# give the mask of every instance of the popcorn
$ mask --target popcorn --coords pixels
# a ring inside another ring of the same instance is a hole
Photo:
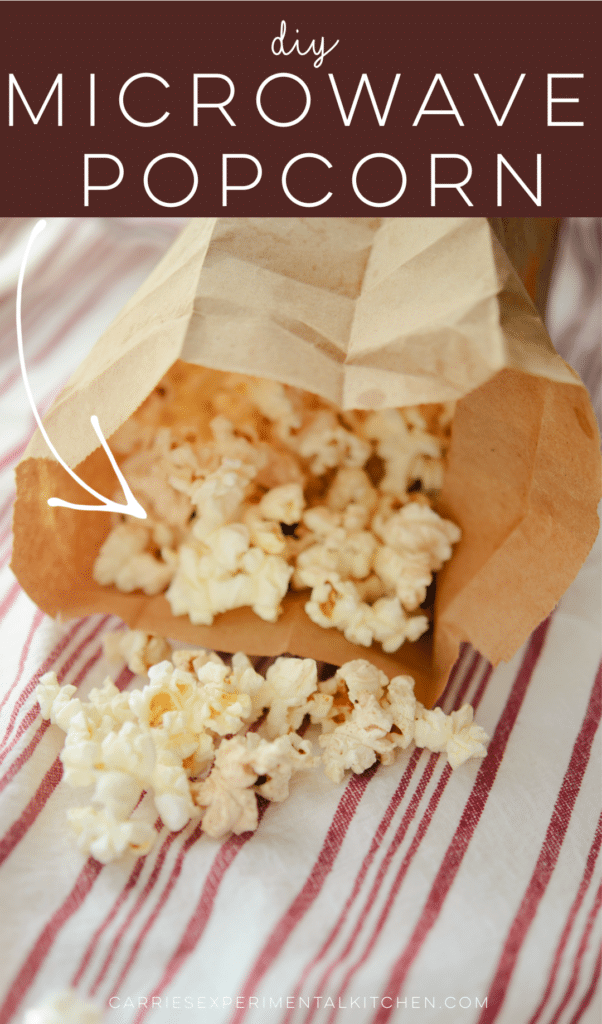
[[[380,598],[371,606],[370,613],[366,618],[367,627],[372,631],[373,638],[381,642],[384,652],[391,653],[396,651],[406,639],[415,641],[428,629],[429,621],[425,615],[407,616],[402,608],[398,598]]]
[[[456,768],[472,757],[485,757],[488,737],[481,727],[473,723],[473,708],[466,704],[449,716],[445,716],[439,707],[429,711],[417,702],[417,711],[414,736],[417,747],[425,747],[434,752],[446,752],[451,768]]]
[[[323,576],[321,582],[317,583],[312,590],[311,599],[305,604],[305,611],[312,620],[318,624],[328,628],[334,625],[344,630],[352,619],[358,605],[358,597],[356,589],[351,581],[342,581],[334,571]]]
[[[279,657],[267,671],[265,685],[259,692],[258,697],[269,710],[265,725],[268,737],[272,739],[300,726],[305,714],[305,707],[308,697],[314,693],[317,687],[317,670],[316,663],[310,659]]]
[[[145,632],[141,630],[127,630],[108,634],[104,638],[103,644],[105,655],[111,660],[116,660],[123,656],[129,669],[136,674],[146,675],[150,667],[169,657],[170,651],[169,646],[163,638]]]
[[[427,555],[432,569],[437,570],[452,556],[452,544],[458,542],[461,536],[461,531],[454,523],[441,517],[431,508],[416,502],[410,502],[388,518],[374,524],[375,533],[390,547],[401,553],[423,554]]]
[[[327,494],[327,505],[331,510],[344,512],[350,504],[360,505],[368,512],[374,511],[377,501],[377,492],[368,475],[362,468],[341,468],[337,472]]]
[[[23,1024],[102,1024],[102,1008],[91,1001],[80,999],[73,990],[69,989],[51,994],[39,1005],[29,1009],[25,1012]]]
[[[352,712],[350,721],[336,727],[333,731],[320,736],[319,742],[324,751],[323,758],[326,774],[334,783],[342,782],[346,768],[356,773],[361,773],[373,765],[379,756],[386,763],[391,763],[395,745],[387,736],[392,724],[392,720],[381,707],[373,694],[362,694]]]
[[[132,775],[122,771],[104,771],[99,773],[93,798],[93,802],[99,804],[106,809],[107,813],[117,820],[124,821],[128,818],[136,806],[142,794],[142,787]]]
[[[48,672],[41,677],[40,682],[36,688],[36,695],[40,708],[41,717],[45,720],[50,720],[51,717],[53,704],[61,689],[54,672]],[[71,686],[71,691],[68,696],[69,697],[76,692],[76,688]],[[65,692],[68,688],[63,686],[62,691]]]
[[[121,569],[131,559],[138,555],[146,549],[149,538],[149,531],[144,527],[137,524],[121,524],[113,529],[104,542],[97,557],[94,568],[94,580],[103,585],[109,585],[115,583]]]
[[[417,708],[414,732],[414,738],[417,746],[427,748],[433,752],[442,752],[446,750],[447,743],[451,739],[452,731],[450,718],[438,707],[429,711],[422,706]]]
[[[138,525],[120,524],[110,533],[103,544],[95,562],[93,573],[95,581],[103,585],[115,584],[119,590],[128,593],[140,588],[149,596],[162,592],[171,579],[172,571],[169,565],[161,562],[145,550],[150,540],[149,530]]]
[[[269,380],[255,379],[250,382],[249,395],[252,401],[261,412],[265,416],[275,424],[278,436],[287,439],[293,430],[298,429],[302,423],[301,415],[295,409],[290,396],[285,390],[282,384]]]
[[[416,609],[425,600],[427,589],[433,579],[428,554],[422,552],[401,554],[391,547],[385,545],[378,548],[375,556],[373,565],[375,573],[385,586],[394,592],[405,609],[410,611]]]
[[[306,613],[313,621],[325,627],[335,626],[341,630],[350,642],[369,647],[374,639],[379,640],[387,654],[396,651],[406,639],[416,640],[428,629],[428,619],[425,615],[408,617],[397,598],[380,598],[371,606],[360,600],[359,592],[351,581],[343,582],[336,573],[324,574],[322,581],[313,588],[310,601],[305,604]]]
[[[315,586],[327,573],[336,573],[345,579],[364,579],[370,574],[373,558],[378,545],[377,540],[371,532],[363,530],[348,531],[341,526],[334,528],[326,534],[323,542],[309,546],[298,555],[296,563],[297,567],[294,576],[294,583],[296,587]]]
[[[312,417],[308,426],[301,431],[297,439],[298,451],[301,457],[309,461],[311,472],[317,475],[323,474],[326,470],[340,466],[353,467],[362,467],[371,455],[371,446],[357,435],[340,425],[335,414],[331,411],[323,410]]]
[[[340,629],[349,641],[366,647],[377,641],[389,653],[418,638],[429,626],[425,615],[408,616],[423,604],[434,574],[450,556],[461,531],[431,509],[432,498],[440,489],[451,410],[441,405],[364,412],[340,411],[321,399],[277,382],[234,374],[222,374],[222,389],[204,397],[201,416],[194,409],[195,371],[189,368],[186,382],[169,373],[118,437],[128,479],[152,513],[145,524],[122,523],[113,530],[100,551],[94,569],[95,579],[128,593],[139,588],[150,596],[164,590],[174,615],[187,614],[193,624],[211,625],[218,614],[248,606],[264,621],[276,622],[289,588],[313,590],[305,610],[316,624]],[[138,672],[164,654],[149,650],[125,656]],[[176,417],[166,405],[175,402]]]
[[[300,520],[304,505],[303,491],[299,483],[290,483],[279,487],[275,487],[266,493],[259,503],[258,510],[265,519],[292,525]]]
[[[268,555],[263,552],[259,553],[259,549],[254,549],[257,554],[254,564],[251,564],[251,551],[247,563],[250,577],[250,598],[248,603],[256,614],[263,619],[270,622],[276,621],[281,611],[281,602],[286,594],[293,569],[284,560],[274,555]]]
[[[311,745],[294,734],[279,737],[270,743],[253,732],[243,737],[235,737],[222,743],[217,754],[214,767],[206,780],[193,785],[195,800],[203,811],[202,826],[205,832],[215,838],[220,838],[231,831],[237,834],[257,828],[257,806],[255,792],[250,789],[259,777],[267,776],[267,780],[257,786],[256,790],[268,799],[280,802],[289,795],[289,781],[294,771],[314,766],[317,759],[311,757]]]
[[[176,668],[181,668],[186,671],[195,674],[201,667],[209,662],[219,665],[225,665],[220,656],[214,652],[203,649],[185,650],[175,650],[171,652],[171,660]]]
[[[177,832],[186,826],[191,819],[197,815],[198,811],[192,799],[188,777],[187,773],[181,764],[172,763],[167,751],[163,750],[160,754],[160,758],[153,772],[151,781],[154,794],[154,802],[163,822],[170,831]]]
[[[342,681],[345,685],[350,698],[353,703],[357,702],[362,694],[374,695],[378,701],[382,697],[388,682],[386,674],[364,659],[359,659],[345,663],[334,675],[334,682]]]
[[[395,730],[391,735],[395,742],[403,749],[407,748],[415,736],[416,700],[414,693],[414,680],[409,676],[396,676],[388,684],[385,702],[385,706],[390,712]]]
[[[417,639],[429,628],[429,617],[421,610],[434,575],[450,557],[461,531],[432,507],[441,484],[452,410],[442,406],[342,412],[321,399],[280,383],[224,373],[223,387],[197,401],[193,368],[184,382],[170,373],[117,436],[124,472],[150,514],[145,523],[118,522],[103,544],[94,567],[94,579],[125,592],[165,593],[174,615],[187,614],[194,624],[211,625],[216,615],[246,606],[265,621],[276,622],[289,587],[309,590],[304,610],[315,624],[340,630],[348,641],[366,647],[377,641],[388,654]],[[210,650],[171,651],[164,640],[135,629],[107,639],[106,655],[123,657],[132,671],[149,677],[146,685],[121,694],[109,679],[82,701],[73,687],[61,687],[51,674],[41,680],[38,693],[42,714],[67,732],[62,757],[67,784],[90,789],[89,805],[71,813],[81,849],[107,861],[129,850],[139,854],[149,849],[157,833],[140,815],[140,806],[155,808],[168,829],[178,831],[200,816],[203,831],[214,837],[257,828],[257,794],[276,802],[286,798],[293,772],[321,763],[332,780],[340,781],[346,771],[362,772],[377,761],[390,765],[398,748],[407,749],[411,742],[446,753],[452,766],[485,754],[486,736],[465,708],[448,716],[417,703],[410,676],[391,679],[362,658],[347,663],[329,680],[319,682],[314,661],[281,656],[261,675],[243,653],[234,654],[229,665]],[[311,738],[301,739],[298,732],[308,719],[322,752],[314,757]]]
[[[473,710],[471,706],[465,704],[458,711],[451,714],[452,724],[452,735],[446,746],[449,763],[453,769],[458,767],[470,758],[483,758],[487,752],[486,744],[489,738],[485,731],[473,721]]]
[[[121,693],[110,679],[90,691],[88,702],[78,698],[75,686],[60,687],[54,672],[43,676],[36,691],[43,716],[67,732],[61,756],[66,784],[91,790],[88,804],[67,812],[81,851],[105,863],[127,853],[146,855],[158,836],[152,823],[153,807],[169,830],[176,833],[200,816],[203,831],[215,838],[256,829],[258,820],[256,793],[276,803],[286,799],[293,773],[322,764],[331,780],[339,783],[347,770],[361,773],[376,762],[391,764],[398,746],[405,750],[414,738],[417,746],[446,753],[452,768],[486,753],[486,733],[475,724],[468,704],[447,717],[439,708],[429,711],[415,700],[413,680],[407,675],[391,679],[364,658],[345,663],[330,679],[318,683],[317,664],[312,660],[280,656],[262,677],[243,653],[234,654],[230,667],[215,653],[201,649],[180,651],[149,668],[146,686]],[[313,755],[311,739],[302,739],[297,732],[306,718],[320,729],[321,758]],[[260,719],[265,708],[268,713],[253,732],[248,727]]]
[[[276,621],[293,570],[283,558],[250,545],[249,529],[241,523],[219,527],[206,537],[201,545],[182,544],[175,558],[176,569],[167,596],[174,614],[188,614],[193,623],[211,625],[216,614],[239,607],[250,606],[262,618],[268,621]]]
[[[246,741],[252,753],[251,764],[259,777],[267,777],[265,782],[257,785],[255,790],[270,801],[281,802],[289,796],[289,784],[292,774],[298,770],[312,768],[318,763],[319,759],[311,755],[311,743],[302,739],[294,732],[277,737],[272,743],[260,738],[255,734],[247,734]]]
[[[244,522],[249,531],[252,544],[260,548],[266,553],[279,555],[286,551],[287,546],[285,537],[282,533],[279,522],[264,519],[260,514],[256,506],[250,506],[244,514]]]
[[[83,853],[93,857],[101,863],[106,864],[127,852],[133,853],[138,856],[144,855],[150,850],[156,839],[156,833],[153,827],[146,822],[133,820],[124,821],[115,818],[105,811],[88,806],[68,810],[67,817],[77,837],[77,845]]]
[[[191,488],[191,499],[197,514],[192,530],[193,536],[202,541],[221,526],[232,521],[249,491],[250,482],[256,472],[255,466],[236,459],[223,459],[219,468],[209,475],[199,484]]]
[[[379,485],[382,492],[394,494],[404,494],[412,480],[421,480],[420,474],[423,464],[419,458],[427,456],[434,462],[441,459],[442,450],[440,441],[432,435],[426,432],[426,423],[418,410],[408,410],[384,409],[370,414],[363,425],[363,432],[366,437],[377,442],[377,452],[385,464],[385,474]]]
[[[204,831],[214,838],[221,838],[231,831],[236,834],[256,830],[258,821],[257,803],[255,794],[250,788],[256,780],[258,774],[250,767],[247,746],[242,738],[235,737],[222,743],[218,751],[213,769],[206,780],[193,785],[194,799],[202,811],[202,826]]]
[[[100,745],[100,760],[95,766],[98,770],[115,771],[127,772],[143,786],[146,782],[154,769],[156,758],[156,750],[151,733],[135,721],[125,723],[117,728],[113,727],[102,739]],[[70,738],[68,733],[66,749]]]

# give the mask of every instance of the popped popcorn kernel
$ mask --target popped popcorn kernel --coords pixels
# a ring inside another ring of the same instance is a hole
[[[82,999],[71,988],[50,995],[40,1004],[27,1010],[23,1019],[23,1024],[102,1024],[102,1010],[99,1005],[91,1001]]]
[[[470,759],[486,756],[487,735],[473,720],[472,707],[465,705],[448,716],[439,708],[428,710],[415,699],[413,678],[403,675],[391,680],[367,659],[356,659],[341,666],[331,678],[319,682],[316,661],[285,656],[275,659],[263,677],[244,653],[234,654],[229,665],[214,653],[202,649],[180,651],[149,668],[147,685],[121,693],[110,679],[90,691],[88,701],[80,699],[74,686],[60,687],[54,672],[43,676],[36,691],[43,716],[67,732],[61,757],[66,785],[93,790],[88,804],[67,812],[80,850],[105,864],[124,854],[145,855],[158,837],[152,820],[157,813],[167,829],[176,833],[200,817],[202,830],[212,838],[254,830],[258,824],[257,793],[275,803],[287,799],[292,774],[321,766],[332,781],[340,784],[347,770],[360,774],[376,762],[391,766],[398,748],[406,750],[414,739],[417,746],[446,754],[453,769]],[[307,719],[322,731],[318,738],[321,755],[314,754],[311,738],[302,738],[297,731]],[[267,711],[257,731],[249,729]]]
[[[110,660],[124,659],[129,669],[136,674],[146,675],[150,667],[169,657],[171,649],[164,639],[141,630],[128,630],[106,634],[103,643],[105,655]]]

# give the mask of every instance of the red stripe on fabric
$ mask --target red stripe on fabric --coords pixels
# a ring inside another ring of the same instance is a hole
[[[14,467],[27,447],[36,429],[36,422],[33,414],[28,410],[26,415],[22,417],[20,439],[14,443],[12,447],[0,453],[0,470]],[[57,383],[36,402],[38,411],[43,420],[48,409],[58,394],[65,386],[69,378],[66,376]]]
[[[44,361],[62,339],[67,332],[73,330],[79,320],[89,312],[97,302],[123,275],[124,270],[130,269],[132,265],[132,252],[128,252],[117,264],[112,260],[109,273],[91,289],[85,300],[75,309],[47,343],[29,362],[31,368]],[[35,428],[33,418],[29,417],[25,440],[16,445],[0,458],[0,470],[17,459],[22,455]],[[4,395],[20,378],[20,368],[15,367],[0,384],[0,396]],[[102,260],[96,260],[96,267],[115,255],[113,248],[108,248],[105,242],[95,243],[96,248],[100,247],[103,252]],[[71,273],[69,280],[69,288],[73,289],[74,281]],[[38,407],[42,408],[45,402],[40,402]]]
[[[69,895],[44,928],[31,950],[12,984],[9,988],[7,998],[0,1008],[0,1024],[7,1024],[19,1006],[40,969],[60,930],[69,919],[80,907],[104,865],[89,857]],[[18,843],[37,816],[60,780],[62,773],[62,765],[58,756],[21,818],[12,827],[10,841],[6,835],[0,846],[2,852],[0,863]],[[126,667],[114,683],[122,691],[133,677],[133,673]]]
[[[108,250],[105,244],[98,244],[98,250],[102,249],[102,259],[94,259],[94,266],[90,269],[99,270],[106,261],[109,265],[108,271],[100,281],[95,280],[83,301],[71,311],[68,317],[45,345],[36,354],[30,365],[35,365],[44,361],[66,334],[74,328],[80,319],[86,315],[94,305],[98,303],[114,285],[118,281],[123,279],[124,272],[131,271],[133,262],[131,252],[116,252],[112,246]],[[68,286],[70,294],[74,292],[73,281],[70,277]]]
[[[602,963],[602,949],[599,953],[595,964],[591,982],[578,1007],[569,1024],[578,1024],[584,1014],[588,1008],[597,989],[600,978]]]
[[[19,695],[13,709],[13,714],[15,718],[19,710],[24,704],[37,685],[42,675],[51,669],[65,649],[74,638],[82,627],[85,620],[81,619],[76,621],[72,629],[59,640],[50,653],[41,667],[35,672]],[[12,716],[8,728],[0,746],[3,746],[7,739],[14,724]]]
[[[311,972],[323,959],[334,941],[345,924],[351,908],[358,896],[369,868],[380,846],[396,810],[402,800],[422,751],[415,749],[411,755],[398,786],[372,839],[370,847],[363,861],[351,892],[335,924],[317,953],[304,969],[300,978],[293,991],[293,997],[297,998]],[[468,645],[464,644],[460,655],[452,670],[447,686],[438,704],[444,704],[467,657]],[[470,660],[467,670],[463,679],[456,699],[466,692],[478,663],[479,655],[475,654]],[[289,1009],[282,1019],[282,1024],[288,1024],[294,1011]],[[322,980],[316,988],[323,990]]]
[[[21,653],[17,669],[17,673],[14,680],[7,690],[4,696],[0,702],[0,710],[4,706],[10,695],[19,682],[24,669],[25,663],[35,634],[39,628],[44,618],[44,613],[37,609],[36,610],[33,617],[32,622]]]
[[[11,536],[12,530],[12,524],[9,523],[4,530],[0,538],[0,546]],[[0,521],[2,520],[2,516],[0,512]]]
[[[0,508],[0,521],[4,520],[4,519],[10,512],[15,499],[15,492],[16,491],[12,490]]]
[[[59,754],[45,775],[33,796],[19,817],[10,827],[0,842],[0,866],[16,846],[24,837],[41,812],[50,796],[62,778],[63,769]],[[31,754],[30,748],[34,746],[34,740],[29,746],[6,774],[2,781],[2,789],[22,766]],[[120,690],[124,688],[132,677],[132,673],[128,669],[124,669],[115,684]],[[34,738],[36,746],[50,724],[49,722],[43,722]],[[81,679],[88,670],[93,659],[90,659],[82,669]]]
[[[602,814],[599,819],[593,842],[587,857],[585,870],[557,947],[542,998],[528,1024],[537,1024],[543,1010],[548,1001],[575,919],[580,908],[590,883],[602,843]]]
[[[587,918],[580,943],[576,954],[570,979],[563,997],[554,1015],[549,1024],[558,1024],[560,1018],[576,989],[579,979],[583,959],[587,950],[592,930],[602,904],[602,881],[598,888],[595,900]]]
[[[43,731],[38,730],[28,747],[27,757],[23,750],[17,759],[0,779],[0,793],[6,785],[29,758],[35,749],[43,735]],[[7,746],[0,757],[0,762],[8,755],[18,742],[21,736],[39,716],[39,705],[36,704],[30,709],[21,722],[11,742]],[[101,658],[102,648],[98,647],[84,664],[72,683],[77,689],[92,666]],[[91,636],[90,641],[95,637]]]
[[[104,920],[94,933],[85,951],[79,966],[71,982],[71,987],[76,988],[79,984],[88,966],[102,935],[112,922],[131,891],[135,886],[148,857],[144,856],[137,859],[136,865],[130,874],[125,885],[115,901],[111,910]],[[154,824],[158,832],[162,826],[160,819]]]
[[[32,282],[26,283],[27,300],[22,318],[23,333],[27,337],[48,314],[56,309],[56,295],[64,293],[72,294],[89,272],[98,268],[114,254],[114,250],[103,239],[97,239],[82,250],[80,246],[76,260],[72,259],[63,269],[61,274],[56,275],[45,292],[40,289],[39,267],[37,268],[35,284],[39,287],[32,287]],[[3,346],[5,352],[16,350],[16,334],[15,317],[13,312],[10,329],[6,333],[6,342]],[[0,384],[0,397],[14,382],[14,374],[18,378],[20,369],[9,373]],[[28,352],[28,365],[34,365],[40,361],[40,353],[33,355]]]
[[[118,264],[117,268],[113,267],[100,286],[92,291],[90,301],[83,302],[76,312],[77,315],[72,315],[53,336],[42,351],[29,361],[30,369],[38,363],[43,361],[61,341],[68,330],[73,330],[79,319],[87,313],[93,306],[97,298],[101,298],[104,290],[116,282],[121,275],[122,266],[129,266],[129,261],[125,260]],[[29,413],[21,440],[0,456],[0,471],[18,461],[24,452],[36,428],[36,424],[33,415]],[[43,416],[46,409],[65,385],[66,379],[46,393],[44,397],[36,401],[38,410]],[[6,377],[0,385],[0,398],[7,394],[12,386],[19,381],[21,374],[20,367],[16,366]]]
[[[370,867],[381,845],[394,814],[404,796],[422,752],[416,749],[406,765],[398,785],[372,839],[369,851],[363,858],[352,889],[334,926],[325,940],[304,970],[293,991],[294,999],[298,996],[311,972],[325,957],[344,925]],[[461,654],[449,676],[446,687],[437,703],[441,707],[449,694],[463,665],[468,648],[468,644],[463,644]],[[289,1024],[294,1012],[291,1008],[283,1018],[282,1024]],[[474,657],[467,675],[472,673],[476,664]]]
[[[63,339],[90,310],[124,275],[149,259],[144,248],[125,251],[121,248],[117,249],[104,239],[99,239],[78,256],[77,261],[66,267],[62,275],[54,282],[49,303],[44,303],[43,307],[53,304],[57,293],[62,291],[68,295],[74,295],[78,285],[85,286],[85,281],[92,271],[99,273],[108,265],[108,271],[100,281],[86,282],[92,285],[83,301],[70,312],[67,318],[39,351],[27,358],[30,369],[43,362]],[[0,383],[0,397],[7,393],[20,377],[20,367],[14,367]],[[28,334],[35,326],[40,317],[41,309],[30,321],[22,323],[24,334]],[[16,332],[12,343],[16,342]]]
[[[397,788],[392,798],[371,842],[370,848],[363,861],[351,892],[335,924],[317,953],[304,970],[293,992],[295,1001],[302,989],[312,969],[323,959],[342,928],[357,897],[369,868],[380,846],[396,810],[404,796],[422,751],[414,750],[410,758]],[[294,1010],[289,1009],[283,1018],[283,1024],[288,1024]]]
[[[464,662],[469,646],[468,644],[462,643],[460,647],[460,652],[458,657],[452,668],[443,692],[437,701],[435,706],[439,706],[444,707],[447,703],[461,666]]]
[[[52,916],[29,953],[9,988],[7,996],[0,1008],[0,1024],[8,1024],[13,1019],[34,979],[38,973],[60,930],[82,905],[104,865],[90,858],[80,873],[73,888],[61,906]]]
[[[415,834],[394,879],[386,901],[362,955],[356,960],[348,970],[337,994],[337,1003],[344,990],[355,973],[363,964],[371,952],[387,920],[414,857],[429,827],[444,791],[452,775],[450,766],[446,764],[424,812],[418,823]],[[376,899],[389,864],[407,831],[412,816],[410,804],[400,828],[401,835],[397,832],[390,846],[383,863],[385,870],[379,871],[379,875],[363,908],[353,933],[343,952],[331,967],[328,973],[329,978],[334,969],[342,963],[349,954]],[[472,660],[468,671],[455,698],[455,708],[459,706],[468,689],[478,665],[485,662],[478,653]],[[416,800],[415,809],[439,759],[435,756],[430,756],[412,801]],[[477,692],[482,695],[492,672],[492,665],[487,665]],[[338,1011],[335,1006],[328,1019],[330,1023],[335,1019]],[[312,1008],[307,1016],[307,1021],[311,1020],[315,1012]],[[321,991],[324,986],[322,978],[317,987]],[[475,699],[474,708],[478,709],[478,701]]]
[[[373,774],[372,770],[361,776],[354,776],[346,788],[329,829],[319,857],[304,887],[284,918],[278,934],[273,936],[278,944],[284,943],[290,930],[294,927],[294,918],[304,912],[304,904],[309,905],[320,891],[324,881],[333,865],[352,818]],[[199,902],[186,928],[179,944],[167,965],[162,978],[151,994],[151,999],[160,994],[180,970],[200,940],[211,914],[219,887],[228,868],[244,844],[255,834],[248,833],[241,836],[231,836],[222,846],[207,877]],[[132,1024],[141,1024],[147,1013],[146,1008],[140,1008]],[[261,971],[261,955],[255,967]],[[268,805],[264,804],[260,810],[260,817]],[[271,948],[275,943],[267,943]],[[252,977],[249,985],[254,984]]]
[[[28,364],[30,369],[43,362],[63,339],[104,295],[119,278],[123,276],[123,269],[131,265],[131,260],[120,260],[116,266],[113,258],[109,271],[98,283],[94,282],[85,298],[73,309],[46,343],[35,354],[28,357]],[[71,273],[67,272],[63,275],[64,284],[60,279],[56,284],[57,293],[63,288],[68,295],[73,295],[79,281],[83,284],[89,270],[100,271],[104,263],[109,261],[111,257],[115,255],[113,249],[107,249],[107,245],[99,242],[89,251],[88,256],[95,252],[102,255],[100,259],[95,258],[91,266],[82,268],[77,262],[77,278],[73,277],[73,267],[68,268]],[[17,366],[7,374],[0,384],[0,397],[4,396],[21,377],[21,367]],[[24,326],[24,332],[32,329]]]
[[[168,962],[161,980],[148,996],[152,1005],[152,998],[159,996],[180,970],[199,942],[210,918],[219,888],[228,869],[244,845],[254,837],[254,831],[238,835],[233,835],[223,843],[213,862],[204,884],[200,898],[193,914],[189,920],[178,946]],[[158,908],[147,922],[143,933],[138,939],[136,945],[136,953],[158,912]],[[140,1007],[131,1024],[141,1024],[148,1012],[149,1007]],[[200,823],[185,844],[189,848],[202,832]],[[262,801],[259,808],[259,821],[268,806],[267,802]],[[120,975],[120,984],[127,973],[124,968]],[[130,970],[132,958],[131,954],[126,967]],[[164,896],[161,907],[167,898],[168,893]]]
[[[40,785],[20,816],[10,827],[0,842],[0,865],[5,861],[27,832],[42,810],[61,779],[63,774],[63,767],[58,755],[51,767],[46,773]]]
[[[143,907],[157,880],[168,852],[176,837],[176,833],[169,833],[163,842],[151,873],[136,901],[114,938],[112,943],[96,977],[89,989],[90,998],[94,996],[105,977],[118,949],[123,937],[129,929],[135,918]]]
[[[123,983],[134,963],[143,942],[159,914],[165,905],[180,875],[185,857],[191,847],[200,837],[202,829],[199,823],[182,846],[178,854],[176,861],[165,886],[155,906],[146,920],[135,941],[114,985],[114,990],[118,990]]]
[[[493,1024],[501,1008],[525,937],[552,875],[568,828],[574,805],[589,761],[592,743],[602,715],[602,664],[596,674],[584,720],[574,745],[568,767],[566,771],[534,870],[505,942],[496,971],[487,996],[487,1008],[479,1019],[479,1024]]]
[[[0,568],[3,569],[9,562],[12,556],[13,546],[12,526],[7,529],[7,530],[4,536],[0,541],[0,548],[5,538],[10,537],[10,541],[6,549],[0,556]]]
[[[47,310],[55,305],[57,292],[56,281],[52,283],[55,285],[41,290],[39,286],[43,279],[44,275],[61,250],[66,248],[76,230],[72,225],[68,225],[53,247],[48,252],[36,267],[36,280],[38,287],[30,297],[23,315],[23,329],[30,329],[35,326],[38,321],[42,319]],[[9,350],[14,351],[16,344],[15,313],[11,310],[10,325],[2,339],[1,348],[3,355]],[[11,299],[15,296],[11,288]]]
[[[468,666],[461,681],[457,692],[454,697],[453,704],[454,709],[459,708],[472,682],[477,669],[480,664],[486,664],[482,656],[467,645],[466,645],[467,656],[470,654]],[[442,700],[437,706],[445,706]]]
[[[394,855],[405,837],[429,782],[439,761],[438,756],[430,755],[424,770],[400,823],[380,865],[374,881],[369,891],[356,923],[346,944],[342,951],[320,978],[315,987],[318,992],[323,991],[332,974],[349,955],[378,896],[384,879]],[[366,952],[365,956],[350,968],[339,991],[341,993],[360,962],[369,954]],[[444,770],[433,795],[442,793],[447,780]],[[314,1004],[305,1017],[308,1024],[314,1017],[318,1007]],[[438,797],[430,815],[424,814],[421,823],[428,819],[429,823],[438,801]],[[377,932],[375,932],[369,950],[376,941]],[[336,1008],[329,1018],[334,1019]]]
[[[18,582],[14,582],[10,587],[4,598],[0,603],[0,620],[3,619],[14,604],[21,590],[21,588]]]
[[[31,678],[15,702],[3,741],[3,745],[6,743],[13,729],[19,713],[35,690],[42,676],[50,669],[45,666],[54,664],[57,659],[77,633],[86,620],[80,620],[69,634],[60,641],[44,664]],[[85,637],[66,660],[57,673],[57,681],[61,682],[74,665],[84,650],[91,644],[108,620],[109,616],[105,616]],[[6,754],[14,745],[16,736],[10,746],[0,754],[0,764],[4,759]],[[73,684],[78,686],[81,679],[81,672]],[[34,708],[37,717],[37,703]]]
[[[443,770],[423,815],[420,820],[414,836],[391,886],[387,899],[363,953],[351,966],[346,973],[337,993],[337,1002],[353,976],[356,972],[365,962],[372,951],[377,941],[389,915],[411,863],[429,827],[438,805],[451,776],[452,770],[448,762]],[[438,755],[430,754],[429,763],[434,767],[438,760]],[[329,1023],[335,1019],[338,1013],[336,1006],[327,1019]],[[358,935],[363,923],[363,918],[356,929]]]
[[[377,873],[377,877],[359,913],[357,922],[344,948],[325,973],[321,975],[315,986],[316,991],[324,991],[331,976],[349,954],[376,899],[392,859],[403,840],[419,806],[437,763],[438,758],[429,758],[425,766],[414,793],[397,828]],[[471,683],[478,665],[483,661],[480,655],[475,651],[469,661],[469,665],[456,695],[455,706],[459,706]],[[437,785],[419,827],[425,821],[430,822],[446,782],[446,778],[442,786]],[[416,749],[405,771],[413,771],[423,751]],[[348,909],[346,905],[333,931],[339,931],[344,924]],[[318,1006],[313,1005],[306,1016],[307,1024],[314,1018]],[[314,958],[314,963],[325,954],[321,952]],[[414,855],[420,843],[411,847]],[[421,838],[426,834],[426,826],[420,834]],[[355,964],[348,974],[354,973]],[[408,860],[403,874],[410,863]],[[354,894],[358,887],[354,886]]]
[[[30,741],[0,779],[0,794],[29,760],[50,725],[50,721],[43,721]],[[38,709],[32,709],[17,731],[12,743],[4,753],[9,753],[12,748],[18,741],[20,737],[37,718],[39,714]]]
[[[0,457],[0,472],[17,462],[24,452],[35,428],[35,422],[32,416],[28,417],[27,439],[18,443]]]
[[[420,917],[406,946],[392,968],[385,990],[387,996],[394,997],[399,993],[408,973],[437,917],[459,869],[464,855],[475,831],[500,766],[507,743],[527,691],[528,686],[542,650],[551,621],[550,617],[541,623],[533,633],[509,696],[491,741],[487,755],[478,771],[474,785],[453,838],[446,852]],[[385,1024],[393,1009],[380,1007],[373,1020],[375,1024]]]
[[[254,992],[261,979],[269,969],[298,923],[307,912],[319,894],[334,864],[352,820],[369,783],[374,776],[375,766],[363,774],[352,776],[342,796],[318,857],[302,889],[281,918],[262,948],[241,990],[240,994],[246,998]],[[245,1011],[237,1009],[232,1018],[231,1024],[240,1024],[245,1015]]]
[[[119,988],[132,966],[139,949],[147,934],[166,901],[180,873],[184,856],[188,849],[196,840],[201,831],[200,826],[186,842],[181,850],[171,875],[154,909],[146,922],[133,947],[129,957],[116,982],[114,988]],[[90,995],[94,995],[105,975],[108,965],[114,954],[113,947],[98,976],[90,990]],[[217,890],[212,894],[210,904],[201,900],[202,912],[200,916],[202,929],[204,929]],[[126,929],[124,928],[113,945],[117,945]],[[260,808],[260,818],[267,805],[267,804]],[[191,927],[198,929],[198,922]],[[144,900],[149,893],[145,891]],[[149,885],[148,892],[153,887]],[[129,918],[127,924],[132,924]]]
[[[12,511],[12,507],[16,496],[13,490],[5,503],[2,510],[0,510],[0,523],[7,519],[7,524],[0,537],[0,545],[4,544],[6,540],[11,539],[11,543],[7,551],[3,557],[3,565],[6,559],[7,561],[11,550],[12,550],[12,518],[10,514]]]

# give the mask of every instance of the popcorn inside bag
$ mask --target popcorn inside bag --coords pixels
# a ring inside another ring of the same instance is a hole
[[[277,382],[235,374],[213,373],[178,362],[133,416],[110,440],[128,482],[149,516],[141,523],[122,516],[104,542],[94,564],[94,580],[128,594],[139,589],[149,596],[165,592],[173,615],[187,615],[193,624],[210,626],[218,614],[246,606],[267,623],[278,620],[288,590],[306,592],[304,608],[310,620],[321,627],[339,629],[350,643],[370,647],[375,640],[387,654],[397,651],[406,640],[415,641],[429,629],[429,616],[422,608],[435,573],[450,557],[461,530],[434,510],[443,479],[445,454],[449,442],[453,403],[397,409],[341,412],[322,398]]]
[[[600,478],[599,438],[588,396],[576,375],[554,351],[543,324],[485,218],[318,218],[203,219],[192,221],[82,362],[45,416],[45,427],[62,459],[100,494],[114,495],[116,476],[89,422],[94,413],[149,519],[112,521],[107,513],[47,506],[51,496],[81,506],[82,489],[51,456],[41,432],[35,433],[17,470],[12,568],[28,595],[49,615],[67,617],[110,612],[132,627],[194,646],[260,656],[297,655],[339,666],[365,656],[389,677],[411,675],[419,701],[431,708],[441,694],[463,641],[471,644],[494,664],[512,657],[567,589],[596,537]]]

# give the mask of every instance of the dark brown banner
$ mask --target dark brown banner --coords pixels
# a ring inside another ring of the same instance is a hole
[[[286,2],[192,2],[4,3],[0,46],[5,106],[0,108],[2,154],[0,215],[282,215],[529,215],[594,215],[600,213],[600,6],[592,3]]]

